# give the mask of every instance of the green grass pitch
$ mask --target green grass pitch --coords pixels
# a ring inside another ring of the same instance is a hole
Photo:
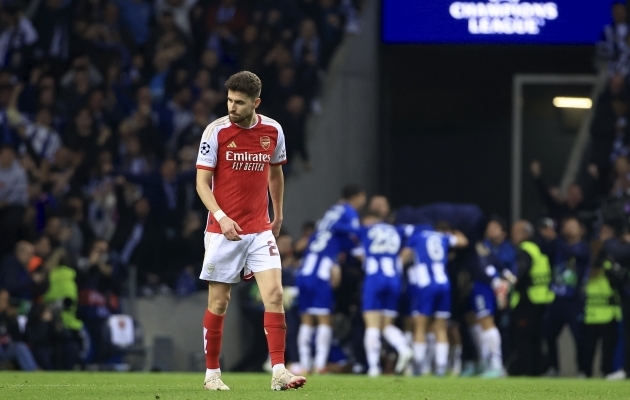
[[[529,379],[511,378],[495,380],[484,380],[477,378],[422,378],[390,377],[370,378],[365,376],[331,375],[308,377],[306,388],[282,392],[270,392],[270,376],[266,374],[224,374],[224,380],[231,388],[231,392],[207,392],[202,389],[203,373],[192,374],[187,373],[36,373],[0,372],[0,399],[7,400],[30,399],[70,400],[75,399],[134,399],[157,400],[184,399],[244,399],[248,400],[269,399],[369,399],[407,399],[428,400],[451,399],[572,399],[630,399],[630,382],[609,382],[602,380],[550,379]]]

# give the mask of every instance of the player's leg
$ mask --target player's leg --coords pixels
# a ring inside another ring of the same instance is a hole
[[[406,339],[409,344],[413,344],[414,340],[414,318],[410,315],[405,315],[403,319],[404,330],[404,334]]]
[[[463,348],[461,334],[459,330],[459,325],[455,320],[451,320],[448,328],[449,340],[451,346],[452,362],[451,367],[451,371],[452,375],[457,376],[461,375],[462,369],[462,354]]]
[[[435,351],[435,375],[440,376],[445,376],[448,363],[449,348],[447,327],[448,325],[448,319],[436,317],[433,323],[436,338]]]
[[[413,352],[406,339],[402,331],[393,323],[397,315],[397,310],[398,298],[400,291],[400,280],[394,277],[392,278],[385,278],[383,290],[380,291],[378,296],[382,310],[383,320],[383,336],[386,341],[392,345],[397,352],[398,356],[395,371],[396,374],[402,374],[413,357]]]
[[[332,272],[339,269],[330,258],[325,257],[320,260],[318,278],[314,280],[315,289],[314,293],[312,313],[316,315],[317,321],[317,328],[315,334],[315,351],[314,368],[317,373],[325,373],[333,337],[331,313],[333,309],[334,295],[331,284],[336,274]],[[330,275],[326,275],[325,271],[329,271]]]
[[[329,355],[333,337],[332,326],[332,321],[330,313],[326,314],[316,315],[317,325],[315,336],[315,348],[314,369],[316,373],[322,374],[327,372],[326,367]]]
[[[503,370],[502,343],[500,333],[495,324],[494,321],[493,315],[488,315],[478,320],[482,328],[482,341],[488,350],[489,357],[488,360],[488,367],[483,376],[489,378],[496,377],[500,377],[504,375]]]
[[[311,371],[313,367],[312,346],[312,340],[315,327],[315,320],[314,316],[306,313],[301,314],[301,323],[298,334],[298,348],[301,368],[306,373]]]
[[[476,297],[483,298],[483,302],[479,301],[479,306],[476,311],[477,323],[482,327],[481,340],[483,348],[487,349],[488,355],[488,362],[487,369],[482,376],[488,378],[492,378],[504,376],[503,363],[501,335],[494,322],[494,315],[496,308],[496,298],[494,292],[490,286],[480,284],[480,290]]]
[[[301,317],[301,322],[298,334],[298,347],[301,369],[306,373],[310,373],[313,367],[312,344],[313,337],[316,325],[316,321],[314,316],[307,311],[312,307],[312,299],[314,295],[309,283],[312,277],[298,275],[297,280],[298,292],[298,305]]]
[[[372,275],[367,275],[363,283],[362,292],[362,304],[363,318],[365,326],[364,337],[364,345],[368,367],[368,375],[374,377],[381,375],[380,361],[381,345],[382,316],[381,312],[382,306],[378,295],[380,288],[378,276]]]
[[[206,376],[204,382],[204,388],[208,390],[230,390],[222,381],[219,361],[223,332],[224,319],[230,299],[231,284],[239,281],[240,270],[244,264],[244,252],[245,246],[240,242],[230,242],[223,235],[214,233],[206,233],[204,240],[205,251],[202,271],[200,275],[200,279],[208,281],[208,301],[203,320],[204,348],[206,363]]]
[[[365,325],[364,344],[368,366],[368,375],[373,377],[381,375],[380,361],[381,345],[381,321],[382,317],[380,312],[375,310],[363,311],[363,317]]]
[[[414,356],[415,372],[419,374],[424,363],[427,352],[427,346],[426,333],[429,326],[430,320],[433,313],[433,299],[432,301],[433,292],[431,286],[420,288],[416,287],[413,292],[412,305],[411,310],[413,317],[414,333],[413,350]]]
[[[419,373],[425,361],[427,350],[426,332],[430,322],[430,317],[426,315],[420,314],[415,314],[413,318],[414,318],[414,341],[413,345],[414,361],[416,368],[417,372]]]
[[[494,314],[496,310],[496,297],[491,286],[477,281],[473,290],[476,323],[480,328],[479,336],[482,359],[484,361],[486,370],[483,375],[485,378],[494,378],[503,376],[503,354],[501,340],[501,335],[494,322]]]
[[[270,231],[254,235],[249,247],[247,258],[247,266],[254,274],[265,310],[264,315],[264,329],[266,336],[273,372],[272,382],[271,386],[272,390],[285,390],[289,388],[297,388],[303,386],[306,380],[302,377],[293,376],[286,368],[284,362],[284,356],[286,344],[286,325],[283,304],[283,295],[280,258],[277,249],[275,239]]]
[[[450,285],[440,285],[440,289],[436,298],[436,307],[434,324],[434,328],[436,337],[435,354],[435,362],[436,370],[435,374],[438,376],[445,376],[448,362],[449,345],[447,329],[449,320],[451,313],[451,304]]]
[[[221,348],[224,320],[230,298],[231,284],[219,282],[208,282],[208,306],[205,312],[203,324],[204,328],[204,342],[206,362],[206,366],[209,373],[220,372],[219,361],[219,357]]]

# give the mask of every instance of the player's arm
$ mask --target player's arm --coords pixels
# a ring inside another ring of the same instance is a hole
[[[283,220],[283,206],[284,184],[284,177],[281,165],[270,165],[268,183],[273,209],[274,218],[271,225],[274,236],[278,237]]]
[[[456,230],[452,233],[452,237],[450,239],[450,246],[456,248],[462,248],[467,247],[469,243],[468,239],[461,231],[457,230]]]
[[[407,265],[413,261],[413,250],[409,247],[404,247],[401,252],[400,254],[400,258],[403,265]]]
[[[221,210],[211,189],[213,173],[213,171],[208,169],[198,168],[197,170],[196,183],[196,189],[203,203],[206,207],[213,215],[220,225],[223,233],[228,240],[235,241],[241,240],[241,238],[237,232],[242,230],[235,221],[232,220]]]

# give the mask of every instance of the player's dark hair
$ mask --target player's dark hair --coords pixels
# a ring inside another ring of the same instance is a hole
[[[358,195],[365,192],[364,191],[363,189],[357,185],[351,184],[344,186],[342,190],[342,198],[345,200],[349,200]]]
[[[442,220],[440,221],[438,221],[435,225],[435,230],[439,232],[447,232],[452,230],[452,228],[449,222]]]
[[[228,90],[243,93],[253,99],[260,97],[262,87],[262,83],[259,77],[254,73],[247,71],[242,71],[233,75],[225,82],[225,86]]]
[[[373,218],[380,220],[384,219],[383,218],[381,214],[375,211],[371,210],[368,210],[363,213],[362,213],[361,217],[362,219]]]
[[[500,216],[498,215],[491,215],[489,220],[488,223],[492,222],[496,222],[501,228],[503,232],[507,232],[508,230],[508,226],[507,221]]]

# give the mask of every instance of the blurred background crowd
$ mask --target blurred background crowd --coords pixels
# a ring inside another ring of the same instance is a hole
[[[346,33],[358,33],[359,2],[348,0],[80,0],[3,0],[0,5],[0,228],[0,341],[19,356],[21,368],[68,369],[80,359],[90,362],[105,357],[99,349],[84,355],[86,332],[93,343],[100,343],[103,325],[109,315],[121,311],[118,300],[131,263],[137,267],[139,292],[146,297],[156,293],[189,294],[199,288],[198,272],[203,256],[203,235],[206,213],[194,189],[195,162],[201,135],[208,124],[225,113],[225,80],[240,69],[258,73],[264,83],[262,113],[272,116],[284,126],[290,163],[284,171],[288,176],[297,159],[307,171],[311,168],[304,135],[308,115],[323,111],[319,99],[321,83],[336,48]],[[29,326],[18,327],[4,319],[9,313],[28,315]],[[7,344],[24,338],[34,352],[36,362],[24,355],[24,347]]]

